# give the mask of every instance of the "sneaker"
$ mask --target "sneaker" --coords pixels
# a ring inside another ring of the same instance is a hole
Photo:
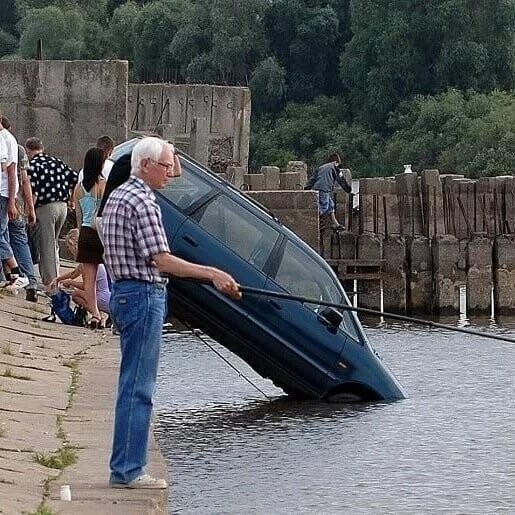
[[[18,289],[26,288],[29,284],[29,280],[27,277],[23,276],[19,276],[13,280],[10,286],[15,288]]]
[[[38,302],[38,298],[36,289],[34,288],[26,288],[26,301],[34,302]]]
[[[109,485],[112,488],[144,489],[166,489],[168,486],[167,481],[163,479],[155,478],[147,474],[143,474],[129,483],[122,483],[110,482]]]
[[[7,286],[5,286],[4,291],[9,294],[13,295],[17,295],[20,289],[22,289],[28,286],[29,282],[28,278],[20,276],[14,280]]]

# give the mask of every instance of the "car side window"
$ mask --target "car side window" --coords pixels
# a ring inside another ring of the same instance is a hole
[[[186,211],[191,205],[211,191],[212,187],[208,182],[203,180],[200,176],[192,172],[189,168],[188,163],[182,162],[182,172],[181,176],[170,180],[166,187],[158,191],[163,195],[173,204],[182,211]]]
[[[337,304],[342,304],[346,303],[340,288],[333,277],[304,251],[289,241],[285,245],[284,253],[274,280],[290,294]],[[356,341],[360,341],[351,313],[345,310],[340,310],[344,318],[343,323],[345,331],[351,335]],[[310,304],[306,303],[305,306],[318,313],[324,308],[317,303]]]
[[[240,205],[224,195],[220,195],[213,200],[203,209],[198,221],[201,227],[228,247],[245,260],[257,268],[262,270],[279,236],[279,232],[255,215]]]

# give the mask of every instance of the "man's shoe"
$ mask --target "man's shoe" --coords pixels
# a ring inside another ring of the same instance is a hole
[[[153,477],[147,474],[143,474],[129,483],[122,483],[110,482],[109,486],[112,488],[141,489],[166,489],[168,486],[167,482],[163,479]]]
[[[29,285],[29,281],[27,277],[21,276],[19,276],[13,280],[10,285],[6,286],[5,285],[4,291],[12,295],[17,295],[19,290],[24,288]]]
[[[10,286],[14,288],[19,289],[26,288],[29,284],[29,280],[27,277],[23,276],[17,276],[12,282]]]
[[[38,302],[37,292],[35,288],[27,288],[26,291],[26,301],[34,302]]]

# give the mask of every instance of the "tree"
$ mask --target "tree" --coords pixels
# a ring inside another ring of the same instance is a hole
[[[17,38],[13,35],[1,29],[0,30],[0,57],[6,56],[15,52],[18,46],[18,42]]]
[[[106,31],[106,55],[111,58],[126,59],[132,62],[135,58],[135,37],[127,37],[136,33],[135,28],[136,20],[138,19],[141,8],[135,2],[129,1],[115,10]]]
[[[78,9],[62,10],[58,7],[50,6],[39,9],[29,10],[27,15],[20,21],[19,25],[21,34],[20,43],[20,54],[26,58],[32,58],[36,56],[37,42],[40,38],[43,43],[43,54],[46,59],[76,59],[81,57],[84,45],[84,26],[83,13]]]
[[[250,86],[252,91],[253,109],[253,113],[274,112],[281,105],[285,92],[285,87],[286,71],[278,62],[276,58],[272,57],[268,57],[258,64],[252,73],[250,82]]]

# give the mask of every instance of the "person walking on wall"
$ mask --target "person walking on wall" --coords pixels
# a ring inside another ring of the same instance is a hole
[[[86,309],[93,315],[90,324],[90,328],[102,328],[101,314],[98,307],[95,287],[98,267],[103,261],[103,246],[96,228],[96,216],[104,192],[105,182],[102,176],[102,170],[105,158],[102,150],[96,147],[88,150],[85,155],[83,168],[84,180],[76,185],[73,195],[77,223],[79,230],[78,249],[76,259],[82,266],[82,274],[86,303]]]
[[[151,477],[145,473],[152,408],[152,399],[157,376],[162,328],[166,313],[166,281],[161,274],[211,281],[218,290],[236,299],[241,297],[238,284],[230,275],[216,268],[190,263],[171,254],[164,229],[161,214],[153,190],[165,187],[172,177],[178,177],[181,172],[179,159],[171,144],[157,138],[148,137],[135,144],[131,159],[131,177],[112,192],[107,201],[102,216],[104,244],[104,260],[113,283],[110,304],[111,316],[120,333],[121,360],[115,414],[113,443],[110,464],[110,487],[117,488],[163,489],[167,487],[167,480]]]
[[[336,184],[339,184],[346,193],[351,193],[351,186],[346,180],[343,172],[340,168],[341,164],[340,154],[334,153],[328,156],[326,163],[317,168],[308,180],[304,189],[309,190],[317,190],[319,193],[319,208],[321,232],[326,229],[327,219],[329,219],[333,230],[341,230],[343,228],[338,221],[335,214],[334,191]]]
[[[28,172],[35,200],[35,207],[38,226],[39,268],[42,281],[45,286],[49,285],[53,279],[59,275],[59,259],[58,238],[67,215],[67,203],[70,199],[71,193],[77,182],[77,173],[59,159],[44,153],[44,147],[42,141],[35,137],[27,139],[25,146],[30,160]]]
[[[0,175],[0,257],[4,269],[4,273],[7,281],[2,285],[8,287],[12,293],[16,293],[19,289],[27,287],[30,284],[28,278],[22,274],[10,243],[9,230],[9,222],[18,219],[19,215],[16,204],[16,200],[19,188],[18,177],[18,145],[16,139],[11,133],[2,123],[2,119],[8,122],[0,113],[0,140],[2,140],[0,151],[0,161],[2,161],[2,171]]]

